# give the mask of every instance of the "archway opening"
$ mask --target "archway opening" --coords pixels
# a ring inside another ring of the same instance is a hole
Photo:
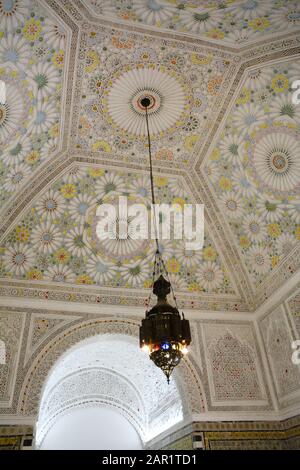
[[[101,406],[95,406],[88,408],[76,408],[72,410],[67,414],[60,417],[46,435],[40,448],[42,450],[65,450],[63,449],[74,450],[78,449],[87,450],[115,450],[119,449],[126,450],[134,449],[141,450],[143,446],[139,435],[136,430],[128,420],[117,411],[112,408]]]
[[[40,405],[36,434],[36,447],[43,449],[56,447],[61,449],[88,448],[104,449],[121,448],[125,449],[142,448],[150,440],[182,421],[183,417],[182,400],[174,377],[168,385],[164,375],[139,348],[137,338],[119,334],[104,334],[95,336],[80,342],[66,352],[53,366],[44,385]],[[106,423],[111,431],[111,424],[119,421],[119,425],[114,425],[114,434],[104,433]],[[94,429],[94,438],[86,442],[90,429]],[[92,421],[88,423],[88,417],[92,417],[91,411],[96,409]],[[108,435],[113,435],[114,442],[108,442]],[[124,440],[126,427],[129,441]],[[59,437],[59,443],[55,441],[55,433]]]

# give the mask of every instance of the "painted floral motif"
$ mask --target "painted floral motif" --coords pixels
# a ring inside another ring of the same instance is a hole
[[[300,138],[299,133],[290,131],[283,127],[274,129],[263,131],[261,137],[257,134],[253,150],[249,158],[253,166],[254,175],[261,185],[275,195],[286,196],[299,193],[300,187],[300,171],[299,152]]]
[[[47,17],[41,3],[34,0],[13,0],[9,1],[0,1],[0,79],[6,83],[6,104],[0,104],[0,160],[2,164],[0,172],[1,185],[0,200],[1,206],[17,190],[19,190],[36,168],[55,151],[59,135],[60,105],[64,67],[63,58],[66,41],[65,33],[61,27]]]
[[[32,102],[32,98],[30,98],[30,90],[21,78],[20,74],[11,68],[12,67],[5,69],[0,69],[0,79],[6,83],[6,102],[1,104],[0,105],[0,141],[1,149],[5,148],[6,145],[12,141],[12,139],[18,135],[19,126],[24,127],[28,124],[28,118],[31,114],[31,110],[30,106]]]
[[[222,284],[223,278],[223,274],[221,270],[216,263],[209,261],[204,263],[199,269],[197,274],[197,278],[201,287],[208,290],[212,290],[216,288]]]
[[[15,244],[7,249],[4,259],[4,263],[8,272],[10,272],[16,276],[24,275],[25,273],[29,271],[30,266],[34,259],[34,255],[32,249],[27,247],[20,244]]]
[[[124,171],[111,171],[99,166],[74,166],[41,195],[14,229],[8,235],[0,252],[0,261],[4,267],[5,276],[34,280],[45,280],[57,283],[66,283],[136,288],[149,288],[151,284],[155,245],[154,239],[138,240],[133,238],[131,221],[117,213],[117,222],[116,239],[99,240],[97,236],[97,208],[104,203],[118,205],[120,196],[128,196],[128,204],[141,203],[150,209],[150,184],[149,177]],[[225,268],[208,233],[206,233],[204,247],[202,251],[187,251],[183,240],[160,240],[159,245],[174,286],[180,291],[226,293],[235,294]],[[181,204],[192,202],[182,180],[159,176],[155,176],[156,196],[158,201]],[[118,235],[119,224],[123,222],[128,222],[128,236],[123,238]],[[112,216],[108,221],[108,230],[113,230],[115,223]],[[140,230],[148,230],[145,226]]]
[[[161,161],[167,166],[171,164],[188,166],[194,157],[195,147],[215,102],[220,98],[231,63],[231,58],[215,58],[210,55],[201,55],[191,51],[181,51],[175,45],[165,46],[158,40],[153,38],[151,42],[147,37],[140,38],[138,42],[135,36],[128,33],[115,32],[103,35],[99,32],[90,32],[88,36],[87,52],[83,61],[85,65],[79,123],[76,144],[76,150],[90,151],[107,155],[110,160],[126,161],[147,158],[148,148],[145,121],[145,112],[140,101],[146,94],[150,101],[148,112],[153,154],[155,159]]]
[[[128,71],[122,73],[118,72],[117,79],[111,88],[105,92],[108,98],[103,98],[102,102],[105,107],[107,106],[109,116],[121,129],[126,131],[130,134],[137,135],[147,135],[145,123],[145,112],[142,106],[141,100],[145,95],[149,97],[150,103],[148,112],[149,116],[149,124],[152,134],[157,134],[161,135],[167,129],[177,124],[186,112],[184,108],[187,97],[180,83],[182,80],[180,76],[176,77],[165,72],[163,67],[155,67],[153,65],[143,68],[138,68]]]
[[[300,187],[300,167],[299,156],[300,134],[300,113],[291,98],[291,85],[297,71],[296,66],[289,62],[248,71],[245,82],[229,116],[223,132],[218,142],[205,166],[205,171],[214,187],[221,207],[225,212],[242,254],[245,258],[248,270],[256,286],[260,284],[272,270],[274,270],[295,247],[299,239],[300,207],[299,201]],[[259,94],[267,98],[261,101],[257,100]]]
[[[17,27],[26,17],[28,12],[28,4],[29,4],[28,0],[14,0],[8,1],[2,0],[0,3],[0,29],[13,29]]]
[[[146,26],[186,33],[197,37],[201,36],[219,41],[226,41],[238,45],[254,39],[258,39],[268,34],[275,34],[281,32],[292,31],[300,25],[300,13],[299,2],[292,0],[281,1],[275,0],[266,1],[256,0],[244,0],[240,1],[234,0],[214,1],[162,0],[117,0],[113,2],[109,0],[86,0],[91,9],[98,15],[121,19],[130,22],[141,23]]]

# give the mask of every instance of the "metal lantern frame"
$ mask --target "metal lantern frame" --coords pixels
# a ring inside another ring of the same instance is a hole
[[[159,247],[155,213],[154,214],[154,225],[156,245],[156,250],[154,262],[152,289],[153,294],[157,296],[157,302],[151,309],[146,311],[145,319],[143,319],[140,328],[140,347],[149,352],[150,359],[163,371],[167,378],[168,384],[173,370],[180,362],[183,357],[187,352],[187,347],[191,342],[191,337],[189,321],[184,318],[184,314],[180,315],[174,291],[165,265]],[[155,211],[155,200],[152,163],[151,143],[149,127],[148,108],[151,102],[149,98],[146,96],[139,101],[145,111],[150,167],[150,176],[152,203]],[[168,303],[167,296],[172,293],[175,307]],[[148,304],[149,305],[151,297],[150,293]]]

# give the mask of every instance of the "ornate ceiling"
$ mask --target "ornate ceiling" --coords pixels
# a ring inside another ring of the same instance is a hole
[[[239,45],[255,41],[275,32],[276,34],[299,27],[299,5],[297,1],[261,0],[160,0],[83,0],[91,12],[98,17],[104,17],[137,25],[141,24],[156,30],[168,30],[184,34],[190,37],[196,37]]]
[[[188,1],[166,0],[91,1],[16,0],[10,2],[0,1],[0,77],[7,85],[7,104],[0,107],[0,154],[1,202],[0,291],[2,295],[85,302],[144,305],[151,277],[152,244],[129,241],[93,246],[93,215],[99,200],[114,200],[120,195],[128,195],[133,202],[150,202],[144,120],[139,101],[141,93],[150,93],[152,98],[150,120],[154,154],[155,188],[160,202],[200,202],[205,204],[205,242],[203,251],[192,256],[180,244],[162,243],[165,258],[182,306],[195,309],[252,311],[299,269],[300,179],[299,153],[300,109],[291,102],[291,82],[300,78],[300,4],[292,1]]]

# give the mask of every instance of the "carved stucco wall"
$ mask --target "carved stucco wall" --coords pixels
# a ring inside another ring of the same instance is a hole
[[[204,332],[206,349],[206,359],[211,390],[211,397],[213,402],[226,404],[230,402],[236,404],[239,402],[266,402],[266,394],[262,387],[262,383],[253,333],[250,325],[205,325],[203,328]]]
[[[157,434],[179,422],[183,419],[183,412],[187,410],[182,403],[184,397],[180,395],[175,379],[168,385],[165,378],[149,359],[147,355],[138,349],[138,338],[117,334],[107,334],[95,336],[86,341],[82,341],[59,359],[50,373],[42,394],[42,400],[39,412],[38,426],[36,442],[40,447],[41,441],[59,416],[63,413],[69,412],[75,407],[85,407],[97,404],[103,404],[117,408],[133,424],[143,441],[148,440]]]
[[[266,379],[263,375],[263,366],[259,346],[252,322],[210,320],[192,322],[192,331],[193,343],[191,348],[201,372],[202,381],[207,400],[207,411],[232,411],[271,410],[271,400]]]
[[[124,192],[123,175],[129,188],[138,178],[141,183],[132,194],[145,189],[144,166],[147,154],[142,135],[137,139],[117,124],[124,115],[121,109],[112,120],[111,89],[117,90],[118,79],[144,69],[146,80],[163,76],[185,92],[186,110],[176,128],[167,130],[157,139],[153,136],[155,171],[162,195],[187,197],[206,205],[207,247],[203,258],[190,270],[191,259],[169,250],[170,264],[180,306],[200,311],[227,313],[223,320],[202,319],[192,322],[193,341],[190,357],[174,374],[181,392],[186,391],[186,415],[209,412],[270,412],[276,400],[279,410],[290,410],[299,403],[299,368],[291,363],[291,341],[300,335],[299,292],[283,299],[258,320],[259,336],[250,321],[234,320],[234,312],[253,311],[289,280],[299,267],[299,225],[298,182],[286,188],[287,198],[279,191],[269,210],[268,198],[276,188],[267,184],[251,167],[255,159],[267,157],[255,153],[256,140],[273,138],[286,146],[286,137],[299,143],[299,111],[289,101],[291,83],[299,75],[299,4],[271,1],[261,4],[225,1],[225,9],[209,8],[199,23],[188,3],[174,14],[175,3],[151,12],[156,2],[136,8],[127,17],[123,6],[144,2],[117,2],[121,9],[107,8],[108,2],[69,0],[29,1],[15,2],[13,12],[10,3],[2,3],[0,55],[4,65],[0,73],[9,83],[9,101],[16,103],[16,96],[22,96],[21,128],[14,131],[14,138],[8,139],[0,156],[4,190],[0,198],[4,203],[0,223],[1,244],[0,249],[0,294],[14,302],[38,298],[46,302],[57,302],[57,311],[7,307],[0,314],[0,338],[6,345],[6,364],[0,366],[0,417],[37,415],[43,385],[51,368],[63,353],[79,341],[97,334],[125,334],[136,338],[138,321],[129,315],[116,314],[119,305],[137,305],[143,310],[148,285],[142,284],[151,264],[142,262],[139,289],[100,282],[100,274],[90,267],[92,274],[85,273],[88,257],[70,256],[70,265],[60,266],[61,259],[51,254],[37,256],[36,237],[52,229],[59,247],[65,245],[63,230],[74,229],[64,224],[83,222],[76,203],[81,196],[90,205],[94,186],[112,177],[120,195]],[[55,189],[69,217],[61,217],[58,224],[46,225],[47,213],[36,204]],[[257,125],[248,136],[248,125],[242,130],[246,145],[237,140],[238,156],[226,151],[225,143],[236,138],[236,116],[248,115],[252,109],[257,113]],[[34,101],[36,70],[41,67],[50,81],[50,86],[39,90]],[[113,319],[86,313],[85,307],[111,305]],[[258,258],[256,236],[248,223],[254,220],[267,241]],[[11,260],[16,245],[28,254],[26,270]],[[63,311],[65,301],[81,307],[81,314]],[[223,212],[232,201],[237,210],[226,221]],[[35,117],[46,110],[47,119],[43,130]],[[291,150],[293,164],[288,170],[298,176],[294,146]],[[207,267],[215,273],[213,281],[203,283]],[[12,43],[12,31],[19,41],[12,46],[19,54],[6,54]],[[282,100],[289,103],[289,115],[282,111]],[[190,21],[191,34],[186,34],[186,20]],[[254,261],[263,258],[264,266],[255,265]],[[263,21],[255,21],[255,15],[263,15]],[[275,399],[271,402],[270,389],[274,389]],[[106,97],[102,95],[103,86],[109,91]],[[225,23],[234,20],[234,28]],[[31,104],[31,115],[25,115]],[[269,387],[265,381],[270,373]]]
[[[174,373],[181,394],[185,392],[184,416],[212,411],[254,411],[271,409],[269,394],[263,371],[263,367],[253,326],[250,322],[234,320],[205,320],[191,322],[193,341],[189,357]],[[24,337],[21,346],[21,359],[16,375],[16,383],[11,408],[1,410],[1,414],[13,415],[37,416],[42,389],[51,368],[62,355],[78,342],[97,335],[119,334],[137,338],[139,321],[137,318],[103,317],[85,314],[83,319],[81,314],[70,314],[66,312],[44,312],[40,310],[35,311],[23,309],[19,314],[25,321]],[[227,358],[237,359],[237,352],[243,357],[243,361],[236,361],[235,369],[231,370],[226,362],[215,359],[219,356],[220,343],[225,339],[228,350]],[[245,388],[241,379],[247,373],[249,382],[253,385],[251,394]],[[11,317],[17,314],[13,309],[8,310]],[[223,377],[222,384],[218,378]]]
[[[264,346],[260,349],[253,321],[204,319],[191,321],[193,341],[190,350],[189,358],[173,373],[183,404],[183,419],[190,421],[192,414],[196,420],[199,415],[217,412],[224,416],[233,416],[237,420],[240,413],[248,413],[249,419],[255,420],[260,414],[275,413],[270,395],[270,386],[274,388],[280,410],[293,410],[299,402],[299,367],[291,363],[291,340],[299,338],[297,331],[298,294],[296,290],[279,306],[261,317],[257,322]],[[0,416],[2,421],[12,416],[37,418],[43,390],[54,365],[82,341],[88,342],[97,335],[108,339],[115,335],[126,335],[133,343],[133,348],[137,347],[139,318],[117,314],[113,317],[82,313],[5,308],[1,310],[0,335],[8,344],[6,372],[1,375],[1,391],[10,390],[9,402],[1,403]],[[55,416],[55,399],[59,411],[68,412],[68,406],[89,406],[89,402],[102,401],[94,393],[100,382],[108,387],[122,389],[131,403],[129,412],[136,427],[142,429],[145,422],[141,414],[134,412],[142,406],[139,394],[125,378],[115,373],[112,362],[108,368],[100,363],[87,370],[74,371],[83,384],[89,382],[92,392],[85,395],[77,394],[73,403],[67,400],[61,404],[58,389],[51,396]],[[151,417],[153,426],[161,429],[176,410],[176,398],[174,397],[174,407],[165,405],[159,413],[152,409]],[[75,385],[71,375],[57,377],[62,391]],[[271,383],[267,382],[267,367],[271,374]],[[124,404],[115,402],[121,412]],[[119,399],[110,394],[111,401]],[[268,362],[262,362],[264,353]]]
[[[16,374],[18,367],[21,343],[25,317],[20,313],[2,312],[0,315],[0,338],[5,347],[4,364],[0,364],[0,408],[9,408],[12,402],[15,384]]]
[[[299,339],[299,290],[298,289],[274,309],[270,311],[260,319],[259,326],[263,340],[263,346],[265,350],[275,391],[280,409],[287,409],[293,405],[299,404],[300,396],[300,365],[294,364],[292,360],[292,355],[294,351],[292,344],[294,340]]]
[[[179,431],[171,432],[166,436],[158,438],[149,443],[148,448],[153,449],[187,450],[190,449],[219,450],[298,450],[300,441],[300,415],[283,421],[260,420],[262,421],[242,421],[236,422],[232,421],[224,422],[196,422],[180,429]]]
[[[79,321],[72,327],[58,334],[42,348],[36,356],[31,358],[30,365],[23,377],[23,382],[18,403],[18,412],[27,415],[34,415],[37,413],[42,387],[49,371],[59,357],[72,346],[81,340],[88,338],[97,334],[106,334],[111,333],[128,335],[137,337],[139,322],[128,319],[104,318],[87,321]],[[186,388],[188,396],[190,396],[189,405],[191,411],[201,411],[204,407],[204,399],[199,380],[194,366],[190,361],[186,361],[181,367],[183,374],[182,381],[186,380],[186,374],[189,378]]]
[[[289,314],[291,321],[292,326],[295,334],[296,339],[300,339],[300,290],[296,292],[288,299],[287,304],[287,310]]]

